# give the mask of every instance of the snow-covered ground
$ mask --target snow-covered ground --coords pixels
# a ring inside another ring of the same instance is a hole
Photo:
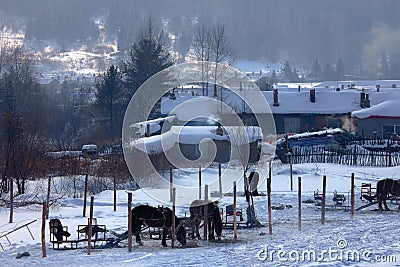
[[[303,218],[301,232],[297,226],[297,176],[302,177],[302,200],[313,199],[314,190],[322,191],[322,176],[327,174],[327,205],[332,204],[333,190],[344,194],[348,200],[351,172],[355,173],[356,181],[356,207],[363,205],[359,197],[361,182],[370,182],[374,185],[377,180],[388,177],[398,178],[400,174],[400,167],[382,168],[361,167],[326,164],[310,164],[294,165],[294,192],[290,191],[289,166],[274,163],[272,182],[272,202],[273,206],[290,205],[294,207],[281,210],[273,210],[273,235],[268,235],[268,227],[245,229],[239,229],[237,242],[233,242],[233,230],[224,230],[221,243],[196,240],[198,247],[170,249],[162,247],[160,240],[144,239],[144,246],[138,246],[134,243],[133,253],[129,253],[125,242],[121,242],[121,248],[105,249],[94,249],[89,257],[84,249],[61,251],[53,250],[49,241],[48,221],[46,224],[47,258],[42,258],[40,240],[41,206],[17,207],[14,212],[14,224],[8,224],[9,210],[0,206],[0,235],[31,220],[38,220],[29,226],[35,239],[33,241],[26,228],[9,235],[10,245],[5,238],[0,238],[1,243],[5,250],[0,252],[1,266],[106,266],[112,264],[116,266],[180,266],[184,265],[199,266],[249,266],[282,265],[313,266],[320,265],[322,260],[325,266],[362,265],[380,264],[378,257],[400,261],[399,216],[398,211],[382,212],[376,211],[376,205],[358,212],[351,218],[350,213],[338,209],[328,208],[325,225],[320,224],[321,210],[313,204],[303,204],[302,211]],[[127,229],[127,192],[120,189],[117,196],[117,212],[113,211],[113,191],[105,191],[95,195],[94,214],[99,224],[105,224],[109,230],[121,233]],[[88,220],[82,217],[83,200],[64,197],[60,202],[60,206],[50,210],[50,218],[59,218],[69,229],[73,238],[77,237],[75,230],[79,224],[85,224]],[[169,198],[169,188],[158,188],[134,191],[133,206],[140,203],[159,204],[152,196]],[[265,196],[254,197],[257,218],[266,226],[268,221],[267,201]],[[197,173],[178,170],[175,175],[176,185],[197,185]],[[178,215],[183,216],[189,212],[185,206],[198,197],[178,189],[177,196],[183,205],[177,208]],[[243,183],[238,179],[241,171],[232,169],[229,173],[231,178],[224,179],[223,188],[224,192],[231,191],[232,180],[238,180],[238,191],[242,191]],[[215,180],[219,170],[206,169],[201,176],[206,184]],[[260,169],[259,191],[265,191],[265,183],[266,169]],[[220,209],[233,202],[233,197],[225,196],[219,200]],[[244,197],[238,197],[238,208],[245,210],[247,206]],[[31,256],[16,259],[16,254],[28,251]],[[382,265],[394,265],[393,261]],[[351,255],[355,255],[357,260],[353,261]],[[211,187],[210,192],[215,191],[216,187]]]

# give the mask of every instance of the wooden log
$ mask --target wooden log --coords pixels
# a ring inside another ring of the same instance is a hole
[[[88,232],[88,246],[87,255],[90,255],[91,249],[91,243],[92,233],[93,215],[93,210],[94,196],[91,196],[90,205],[89,223],[88,226],[89,227]]]
[[[325,219],[326,203],[326,175],[324,175],[323,178],[323,188],[322,195],[321,212],[321,223],[324,224],[325,224]]]
[[[42,257],[45,258],[46,256],[46,249],[45,232],[46,218],[47,210],[47,206],[45,202],[42,205],[42,216],[41,233],[41,241],[42,253]]]
[[[301,196],[301,177],[298,177],[298,229],[300,232],[301,228],[301,224],[302,220],[301,218],[302,214],[302,210],[300,209],[302,209],[301,205],[302,207]]]
[[[131,252],[132,252],[132,193],[129,192],[128,195],[128,251]]]

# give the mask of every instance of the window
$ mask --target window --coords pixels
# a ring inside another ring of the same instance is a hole
[[[294,117],[286,117],[284,118],[284,122],[285,132],[288,133],[299,133],[300,131],[300,118]]]
[[[343,123],[341,119],[339,118],[329,118],[327,121],[327,127],[330,128],[341,128],[343,125]]]
[[[400,125],[383,125],[383,129],[382,134],[383,132],[383,138],[388,139],[386,138],[390,138],[393,134],[400,135]]]

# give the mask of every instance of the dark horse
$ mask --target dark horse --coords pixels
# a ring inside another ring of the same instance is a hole
[[[376,194],[378,206],[381,211],[383,210],[382,206],[382,202],[383,203],[385,210],[390,210],[386,203],[387,198],[388,199],[389,195],[394,196],[400,196],[400,181],[389,178],[387,178],[377,182]]]
[[[209,240],[215,240],[214,230],[219,240],[221,240],[222,228],[222,220],[219,211],[219,209],[216,202],[207,201],[203,200],[194,200],[190,206],[190,223],[192,231],[191,238],[194,239],[196,234],[196,238],[201,239],[199,231],[199,227],[202,220],[204,220],[205,211],[205,207],[207,206],[208,220],[208,236]]]
[[[136,238],[136,242],[140,245],[144,245],[141,241],[140,236],[141,227],[143,224],[149,227],[155,227],[163,229],[162,244],[165,248],[167,246],[166,239],[168,232],[172,225],[172,210],[166,207],[154,207],[147,205],[139,205],[132,209],[132,232]],[[182,245],[186,245],[186,231],[183,225],[184,221],[179,220],[179,218],[175,216],[176,234],[176,238]]]

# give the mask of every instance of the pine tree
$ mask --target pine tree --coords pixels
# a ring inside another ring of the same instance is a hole
[[[158,72],[172,65],[169,52],[163,47],[163,38],[164,33],[157,28],[153,20],[149,20],[145,30],[141,34],[139,40],[133,44],[132,48],[129,53],[130,61],[126,63],[126,69],[125,71],[127,83],[128,93],[127,97],[130,99],[143,82]]]
[[[108,118],[110,127],[109,130],[111,140],[115,142],[116,129],[120,129],[122,125],[122,120],[123,116],[126,106],[126,102],[122,85],[122,75],[119,69],[113,65],[111,65],[103,77],[103,80],[97,84],[97,95],[96,105],[101,114]]]
[[[312,68],[312,76],[316,81],[317,79],[317,81],[321,79],[322,75],[322,70],[319,62],[318,59],[316,59]]]

